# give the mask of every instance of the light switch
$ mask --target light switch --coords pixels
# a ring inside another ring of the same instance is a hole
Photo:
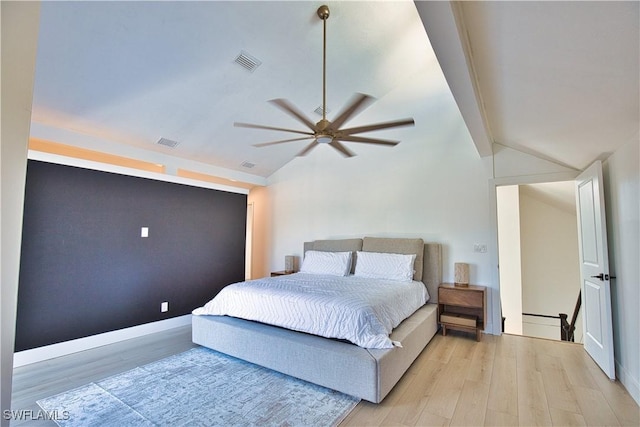
[[[474,244],[474,252],[479,253],[486,253],[487,251],[487,245],[485,244]]]
[[[147,227],[142,227],[141,230],[141,237],[144,238],[148,237],[149,235],[149,228]]]

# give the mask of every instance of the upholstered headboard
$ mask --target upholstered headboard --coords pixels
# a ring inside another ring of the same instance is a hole
[[[425,243],[424,247],[423,274],[422,282],[426,285],[430,298],[429,303],[438,303],[438,287],[442,282],[442,249],[440,244],[434,243]]]
[[[310,242],[304,242],[304,252],[310,250],[335,252],[346,251],[362,251],[363,244],[363,240],[358,238],[353,239],[347,239],[325,240],[317,240]]]
[[[408,254],[416,254],[414,280],[422,281],[426,286],[430,296],[429,302],[437,303],[437,289],[442,280],[442,262],[441,245],[436,243],[424,243],[422,239],[402,238],[388,238],[364,237],[364,239],[351,239],[319,240],[304,243],[304,252],[309,250],[326,251],[359,251]],[[355,263],[352,267],[352,272],[355,265]]]

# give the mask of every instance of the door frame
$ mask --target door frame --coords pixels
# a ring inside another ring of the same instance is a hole
[[[496,288],[491,292],[492,322],[493,329],[491,332],[495,335],[502,335],[501,303],[500,282],[498,263],[498,230],[497,207],[497,187],[511,185],[521,185],[565,181],[573,181],[582,171],[571,171],[554,173],[495,178],[489,179],[489,202],[491,226],[491,240],[488,250],[490,257],[492,283],[496,283]]]

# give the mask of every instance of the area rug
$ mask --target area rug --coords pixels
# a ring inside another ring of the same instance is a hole
[[[60,426],[258,426],[330,426],[339,424],[357,404],[359,399],[319,386],[204,348],[194,348],[183,353],[38,401],[38,405]]]

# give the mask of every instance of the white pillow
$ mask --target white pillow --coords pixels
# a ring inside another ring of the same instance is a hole
[[[357,251],[356,264],[354,276],[385,279],[401,281],[412,281],[414,273],[414,265],[416,254],[411,254],[407,255],[403,254],[386,253],[366,252]]]
[[[324,274],[340,276],[345,276],[349,274],[351,269],[351,262],[352,252],[335,252],[313,251],[307,251],[300,269],[300,272],[314,274]]]

